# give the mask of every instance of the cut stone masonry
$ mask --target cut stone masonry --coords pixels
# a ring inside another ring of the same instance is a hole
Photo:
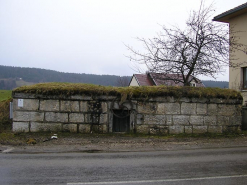
[[[115,118],[114,110],[126,111],[130,132],[150,134],[155,134],[204,133],[208,132],[213,133],[220,133],[228,131],[238,131],[241,126],[241,109],[242,101],[237,100],[233,100],[197,98],[183,98],[177,99],[173,97],[159,97],[142,100],[137,98],[122,102],[114,96],[104,96],[92,97],[83,95],[79,96],[80,95],[65,97],[39,95],[20,93],[15,93],[13,96],[13,131],[15,132],[64,131],[86,133],[96,132],[101,133],[109,133],[114,132],[113,128],[114,120],[120,120]],[[20,98],[24,104],[17,105]]]

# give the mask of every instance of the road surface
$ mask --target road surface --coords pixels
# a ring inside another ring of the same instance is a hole
[[[151,184],[157,185],[161,184],[170,185],[180,184],[187,185],[191,184],[210,185],[215,184],[234,185],[247,183],[247,147],[238,147],[234,148],[204,149],[168,151],[138,152],[104,153],[54,153],[32,154],[16,154],[0,153],[0,185],[8,184],[12,185],[19,184],[47,184],[81,185],[122,184],[131,184],[135,185],[142,184],[146,185]]]

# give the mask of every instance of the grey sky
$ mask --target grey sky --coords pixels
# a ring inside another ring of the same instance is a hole
[[[129,54],[124,43],[141,50],[141,45],[134,39],[138,37],[151,38],[155,36],[157,32],[161,31],[161,25],[174,25],[183,26],[191,10],[199,8],[200,0],[112,0],[0,0],[0,65],[27,67],[31,67],[56,70],[63,72],[85,73],[92,74],[131,75],[136,72],[131,69],[132,63],[124,56]],[[247,0],[215,0],[214,5],[216,9],[215,14],[216,15],[242,4]],[[223,74],[216,80],[228,80],[228,73]],[[210,0],[206,0],[207,5],[213,2]]]

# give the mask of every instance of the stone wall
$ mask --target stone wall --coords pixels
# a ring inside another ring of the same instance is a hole
[[[114,110],[123,110],[128,113],[129,125],[130,132],[138,133],[153,134],[206,133],[206,132],[215,133],[221,133],[227,131],[238,131],[241,126],[241,109],[242,101],[236,100],[184,98],[177,99],[172,97],[161,97],[146,99],[134,99],[122,101],[113,96],[100,96],[96,97],[86,96],[71,96],[67,97],[55,96],[49,96],[29,94],[19,93],[13,93],[13,132],[20,132],[56,131],[64,131],[86,133],[96,132],[99,133],[110,133],[114,131]]]

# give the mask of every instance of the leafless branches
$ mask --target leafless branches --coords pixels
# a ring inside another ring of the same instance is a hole
[[[226,29],[225,25],[214,22],[210,19],[213,11],[212,6],[204,7],[203,0],[198,11],[192,11],[186,23],[186,28],[183,30],[177,27],[173,27],[169,28],[165,26],[162,27],[162,33],[152,39],[136,38],[144,44],[145,51],[143,54],[129,46],[127,46],[131,53],[130,59],[141,64],[145,64],[150,72],[161,73],[165,75],[168,74],[175,74],[173,75],[167,75],[165,78],[179,82],[182,82],[185,86],[189,85],[192,79],[191,76],[195,76],[201,75],[213,77],[222,71],[222,66],[229,66],[229,46],[233,49],[238,49],[241,45],[237,45],[237,40],[234,36],[229,40],[229,29]],[[182,76],[182,78],[170,78],[170,76]]]

